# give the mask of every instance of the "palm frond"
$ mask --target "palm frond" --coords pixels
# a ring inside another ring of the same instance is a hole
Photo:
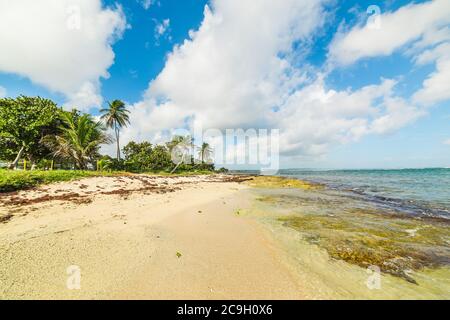
[[[84,169],[87,167],[87,163],[96,155],[101,145],[106,144],[111,142],[111,138],[104,131],[102,124],[93,120],[91,116],[87,114],[78,117],[76,120],[72,114],[65,114],[62,118],[63,124],[59,129],[60,133],[57,135],[43,137],[42,142],[52,150],[55,157],[74,161],[79,169]]]

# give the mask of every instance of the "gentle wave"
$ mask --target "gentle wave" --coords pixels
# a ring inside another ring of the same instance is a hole
[[[427,168],[423,169],[395,169],[389,170],[385,169],[363,170],[304,170],[298,169],[280,170],[279,175],[293,177],[311,182],[324,184],[331,189],[344,192],[349,196],[357,197],[383,207],[412,215],[437,217],[450,219],[450,170],[445,168]]]

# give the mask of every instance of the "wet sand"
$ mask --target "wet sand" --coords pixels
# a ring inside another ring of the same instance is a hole
[[[249,182],[256,187],[248,190],[256,200],[250,209],[243,212],[243,216],[254,221],[258,221],[279,246],[289,261],[287,264],[294,269],[293,273],[300,277],[305,292],[311,293],[311,298],[342,299],[450,299],[450,235],[449,220],[429,217],[416,217],[377,207],[372,204],[344,193],[338,192],[319,185],[311,185],[279,178],[261,178],[261,182]]]
[[[321,187],[301,182],[267,178],[245,182],[251,178],[220,175],[181,177],[161,177],[140,175],[134,176],[84,179],[79,181],[55,184],[17,193],[0,195],[0,299],[286,299],[449,299],[450,271],[449,267],[425,268],[411,273],[415,284],[403,276],[381,272],[378,276],[362,265],[345,261],[340,252],[332,252],[343,236],[365,241],[371,232],[390,231],[395,239],[408,244],[413,241],[428,248],[442,237],[448,239],[448,228],[437,225],[439,233],[421,235],[421,228],[417,229],[418,239],[410,238],[410,223],[425,225],[427,221],[405,221],[370,213],[355,213],[348,199],[324,193]],[[79,289],[69,289],[66,282],[74,276],[71,265],[81,272]],[[338,216],[342,221],[337,225],[334,221]]]

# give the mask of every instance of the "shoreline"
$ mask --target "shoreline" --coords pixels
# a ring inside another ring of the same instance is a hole
[[[126,194],[88,194],[92,201],[83,203],[57,199],[19,204],[21,212],[16,212],[12,219],[0,225],[0,299],[22,298],[59,299],[221,299],[304,299],[298,283],[280,261],[279,252],[273,250],[256,226],[234,213],[250,205],[251,199],[242,196],[241,191],[249,188],[226,177],[213,176],[208,178],[188,177],[188,181],[178,178],[172,184],[164,178],[169,188],[178,188],[171,192],[157,193],[155,189],[134,191]],[[99,183],[97,178],[42,187],[46,193],[64,189],[69,196],[75,187],[86,193]],[[71,265],[79,266],[81,271],[81,290],[68,290],[66,286],[67,277],[66,270]],[[39,188],[27,196],[29,200],[42,198]],[[136,182],[126,181],[129,188],[116,188],[128,190],[136,187]],[[274,271],[267,275],[267,270]]]
[[[415,272],[414,277],[420,284],[410,283],[400,276],[381,273],[383,290],[370,290],[366,284],[368,274],[365,266],[347,262],[332,252],[327,242],[321,243],[306,241],[314,235],[325,241],[330,234],[337,234],[347,229],[325,229],[333,215],[320,213],[331,203],[331,210],[345,209],[336,198],[327,199],[321,186],[282,178],[226,175],[175,177],[136,175],[137,176],[91,178],[42,186],[35,189],[0,196],[2,203],[0,210],[8,210],[10,217],[0,224],[0,299],[28,298],[49,299],[312,299],[372,299],[449,298],[441,291],[448,287],[448,268]],[[80,266],[81,274],[81,290],[67,290],[68,266]],[[301,213],[313,210],[321,210],[312,222],[324,224],[320,229],[311,228],[309,219]],[[380,217],[363,215],[364,223],[373,222]],[[382,220],[383,225],[391,222],[397,227],[398,220]],[[360,219],[360,214],[351,214],[349,220]],[[297,230],[297,218],[302,220],[302,228]],[[440,282],[439,287],[433,285],[437,278]],[[333,242],[339,243],[339,238],[333,238]],[[10,205],[5,205],[8,198]]]

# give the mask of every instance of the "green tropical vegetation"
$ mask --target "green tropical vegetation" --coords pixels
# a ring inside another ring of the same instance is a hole
[[[41,141],[51,152],[54,157],[71,161],[75,164],[76,168],[83,170],[88,169],[90,163],[94,163],[99,156],[99,150],[101,145],[110,143],[111,139],[105,132],[102,123],[93,120],[89,114],[80,114],[76,111],[71,112],[61,112],[60,117],[63,123],[58,126],[56,133],[43,137]]]
[[[26,189],[37,186],[41,184],[47,184],[57,182],[74,180],[88,177],[103,176],[112,176],[119,173],[113,172],[85,171],[77,170],[55,170],[51,171],[35,170],[31,171],[17,170],[12,170],[0,169],[0,192],[10,192],[18,190]]]
[[[34,166],[38,160],[46,157],[51,152],[39,141],[47,134],[55,133],[59,125],[58,108],[55,103],[50,100],[37,97],[30,97],[20,96],[15,99],[6,98],[0,100],[0,159],[10,161],[8,167],[11,169],[15,168],[22,157],[28,159]]]
[[[203,142],[200,148],[199,152],[199,156],[203,165],[205,163],[209,163],[213,160],[211,158],[213,151],[211,147],[208,143],[204,142]]]
[[[117,160],[120,160],[120,142],[119,144],[120,129],[127,126],[130,122],[128,113],[130,112],[126,108],[125,104],[120,100],[115,100],[108,104],[108,108],[101,109],[100,112],[103,114],[101,118],[105,121],[107,127],[113,129],[115,133],[116,138],[117,154]]]
[[[132,141],[120,148],[120,130],[130,124],[129,112],[122,101],[114,100],[105,108],[100,110],[101,116],[99,121],[90,115],[77,110],[65,111],[51,100],[39,97],[28,97],[23,95],[16,98],[0,98],[0,167],[4,167],[0,172],[0,192],[12,191],[35,186],[39,184],[80,178],[95,175],[110,175],[118,172],[172,174],[191,174],[210,173],[215,171],[211,158],[213,150],[209,144],[205,143],[196,147],[191,136],[175,136],[166,144],[153,144],[148,141],[136,142]],[[101,154],[101,146],[116,143],[116,158]],[[108,134],[108,128],[114,132],[115,139]],[[223,167],[219,172],[227,172]]]

